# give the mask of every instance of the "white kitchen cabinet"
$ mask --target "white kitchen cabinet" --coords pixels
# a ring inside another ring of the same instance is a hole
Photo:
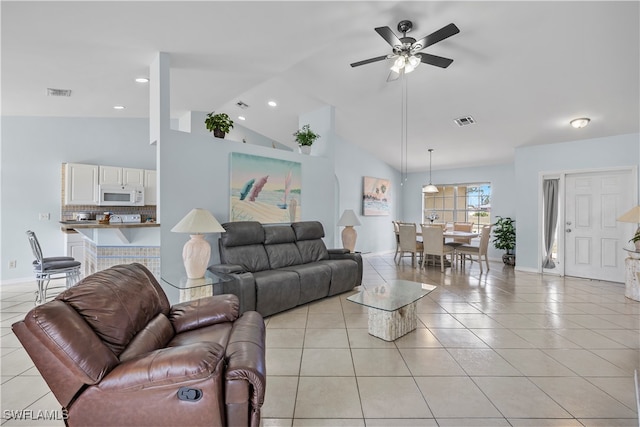
[[[65,205],[98,205],[98,199],[99,165],[94,165],[71,163],[65,163]]]
[[[123,167],[105,166],[99,166],[99,185],[122,185],[123,181]]]
[[[100,174],[99,185],[144,185],[144,170],[135,168],[127,168],[112,166],[99,166]]]
[[[144,176],[145,178],[145,170],[141,169],[131,168],[122,168],[122,183],[125,185],[136,185],[145,186]]]
[[[156,170],[144,170],[144,177],[145,199],[145,205],[157,205],[157,193],[158,189],[157,182],[157,175]]]

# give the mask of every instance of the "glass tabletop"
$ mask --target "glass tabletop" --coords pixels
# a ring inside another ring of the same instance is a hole
[[[436,288],[436,286],[423,283],[403,280],[391,280],[387,283],[370,288],[366,288],[360,292],[347,298],[347,300],[369,307],[387,311],[394,311],[418,300],[423,297]]]
[[[161,276],[162,281],[177,289],[190,289],[213,285],[231,280],[232,279],[223,274],[213,273],[207,270],[204,278],[193,279],[189,279],[186,275],[184,271],[180,272],[171,271],[166,273],[162,271]]]

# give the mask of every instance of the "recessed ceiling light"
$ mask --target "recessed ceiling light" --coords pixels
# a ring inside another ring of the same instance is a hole
[[[272,101],[268,101],[268,105],[272,107],[276,107],[277,105],[277,103],[275,101],[271,100]]]
[[[575,128],[583,128],[587,126],[589,124],[590,120],[589,118],[578,118],[570,121],[571,126]]]
[[[243,116],[238,116],[238,119],[243,121],[247,119]]]
[[[112,107],[117,110],[121,110],[125,109],[125,106],[119,105],[115,105],[117,106]]]
[[[149,78],[143,77],[139,77],[135,79],[136,82],[141,83],[147,83],[149,82]]]

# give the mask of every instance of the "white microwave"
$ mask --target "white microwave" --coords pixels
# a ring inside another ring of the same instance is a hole
[[[140,185],[99,185],[99,197],[98,206],[144,206],[144,187]]]

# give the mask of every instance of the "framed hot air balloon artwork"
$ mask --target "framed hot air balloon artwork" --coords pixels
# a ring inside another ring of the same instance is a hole
[[[230,221],[258,221],[262,223],[289,223],[301,220],[301,163],[240,153],[231,153],[230,204]]]

